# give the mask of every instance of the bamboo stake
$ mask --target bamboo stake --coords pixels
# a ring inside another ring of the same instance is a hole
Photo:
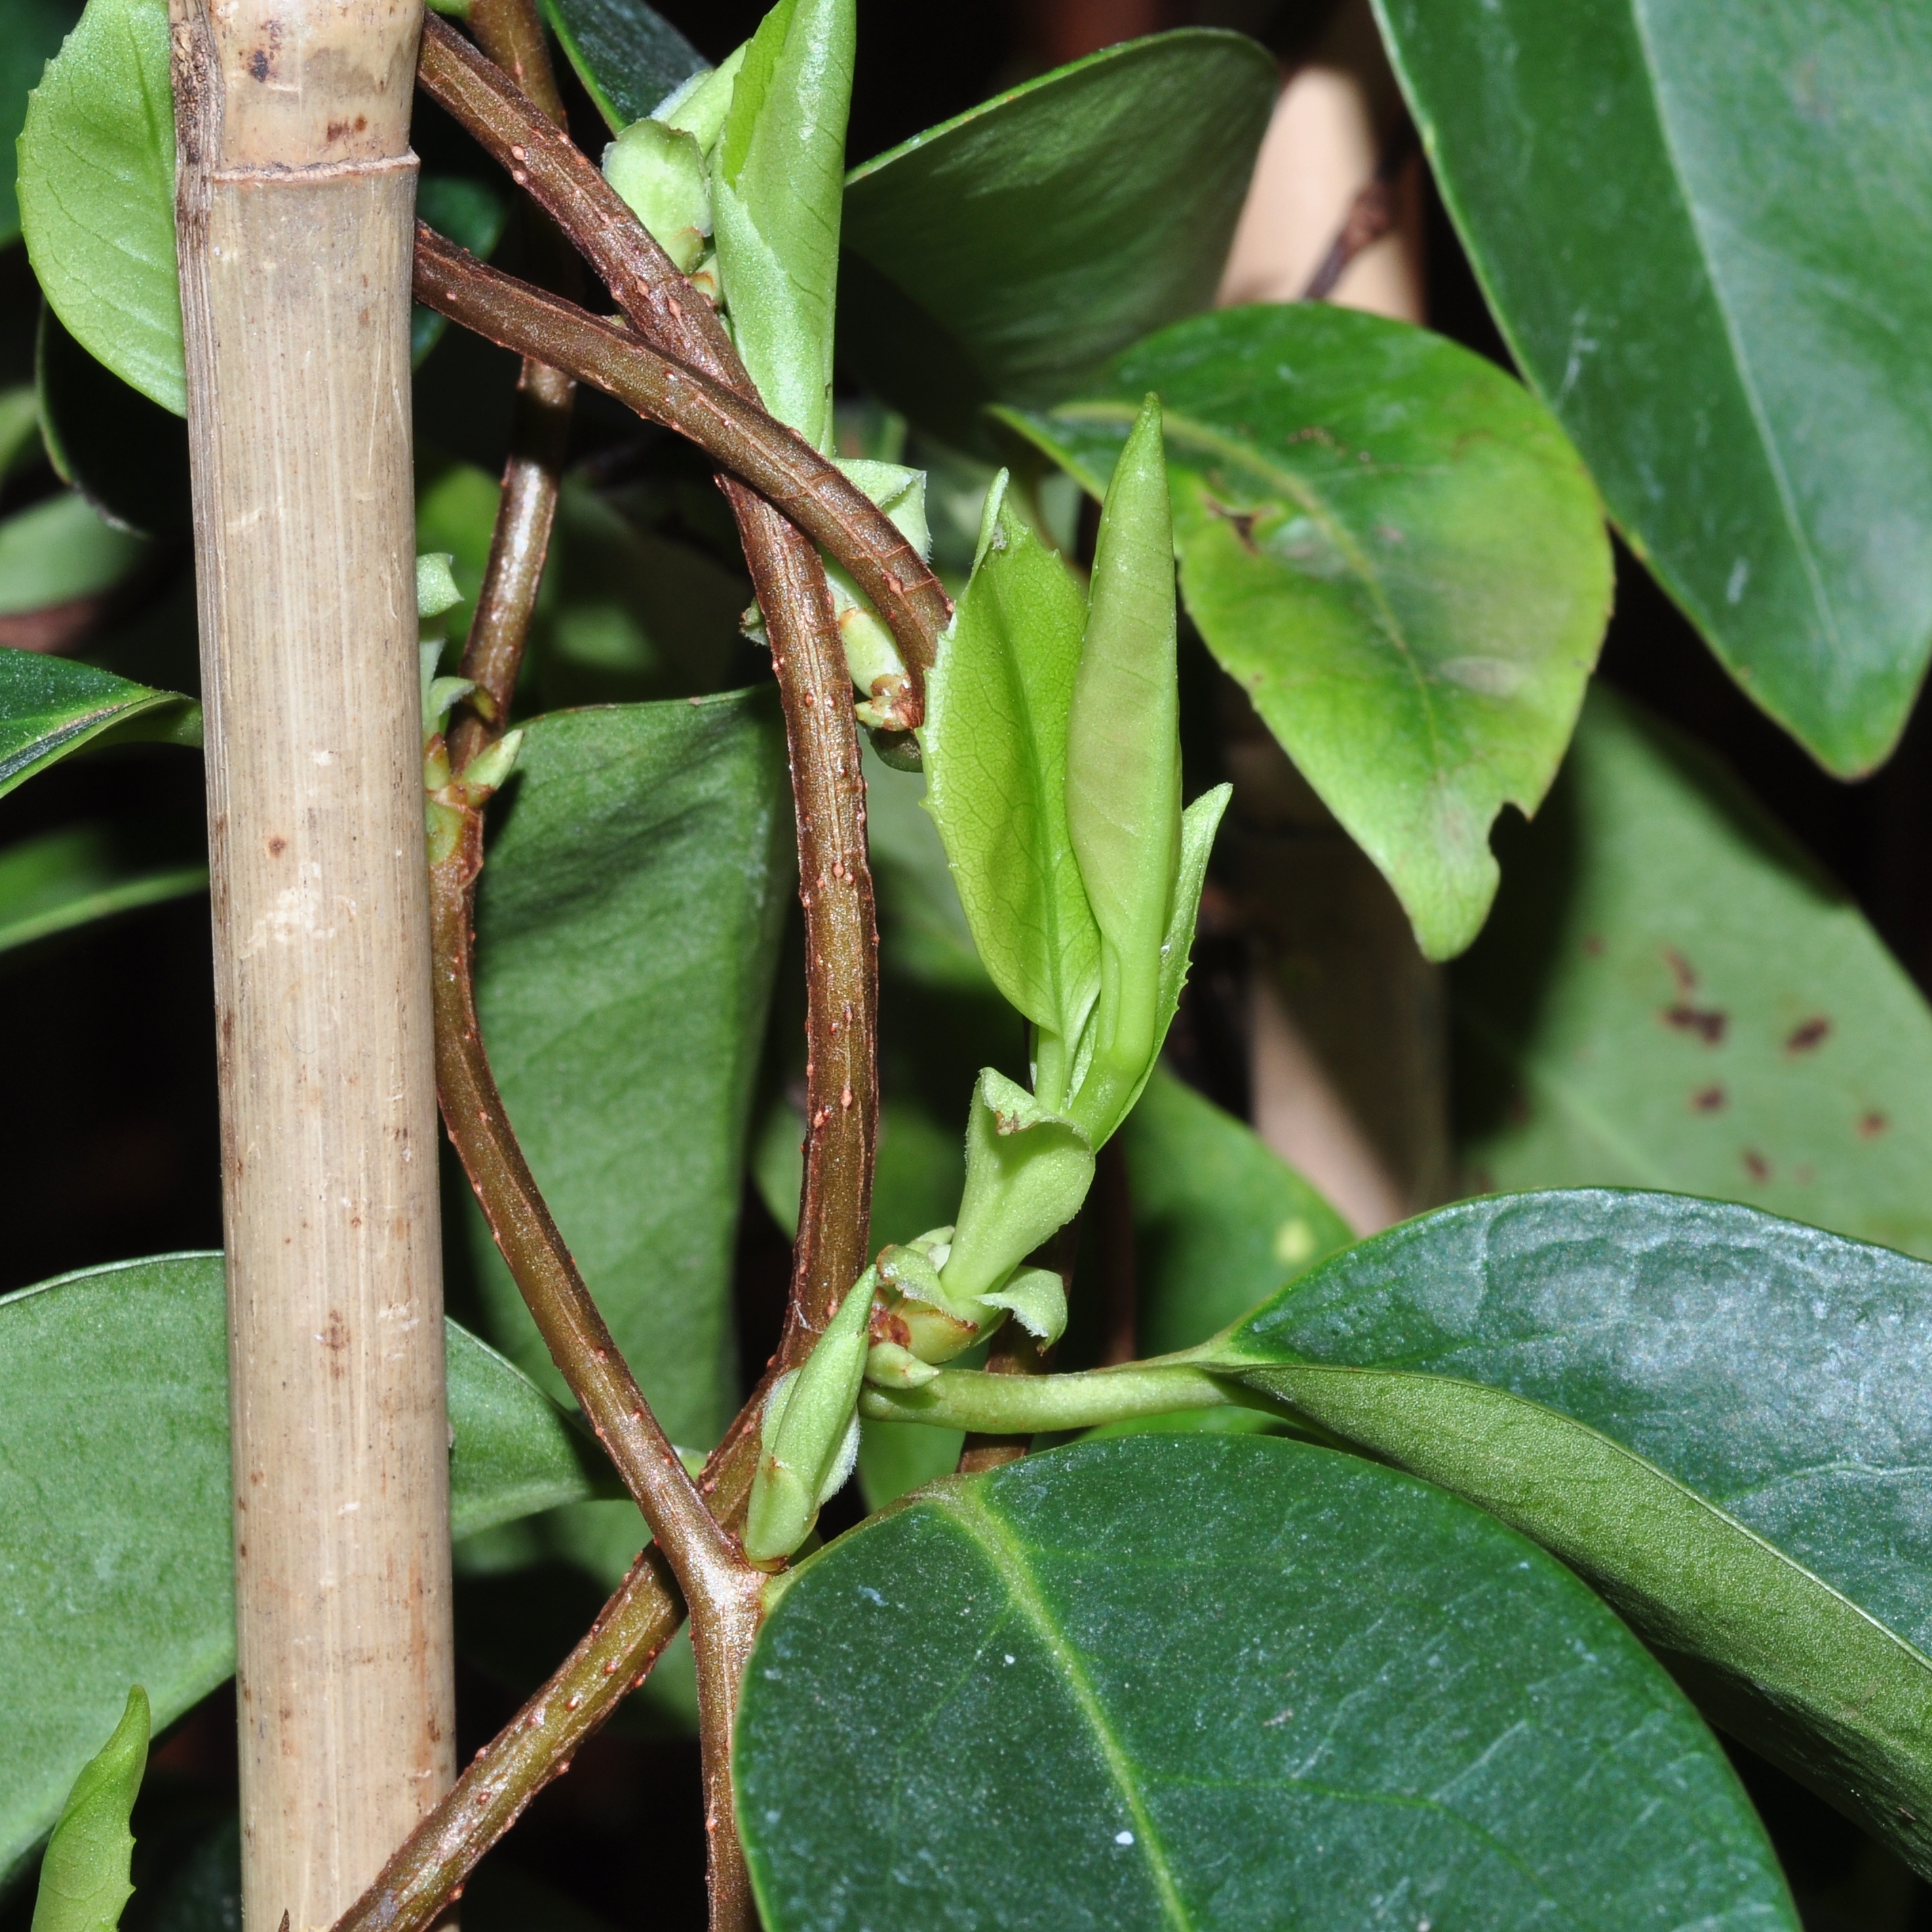
[[[245,1919],[255,1932],[328,1926],[453,1778],[453,1689],[434,1095],[413,580],[408,322],[416,162],[406,140],[419,14],[404,0],[174,0],[178,209],[205,693],[230,1304]]]

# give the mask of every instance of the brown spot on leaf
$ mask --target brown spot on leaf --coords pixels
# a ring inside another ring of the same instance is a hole
[[[1871,1110],[1864,1114],[1858,1122],[1857,1132],[1862,1138],[1868,1139],[1874,1138],[1886,1131],[1890,1124],[1888,1116],[1880,1111]]]
[[[1769,1179],[1771,1173],[1770,1164],[1765,1156],[1755,1149],[1748,1148],[1742,1152],[1742,1163],[1753,1181],[1762,1184]]]
[[[1661,956],[1676,980],[1680,993],[1688,994],[1698,983],[1697,974],[1684,956],[1675,947],[1666,947],[1662,950]]]
[[[1664,1010],[1661,1016],[1666,1024],[1677,1030],[1695,1034],[1708,1045],[1716,1046],[1722,1041],[1728,1025],[1728,1013],[1723,1009],[1700,1009],[1681,1002]]]
[[[1604,940],[1600,934],[1592,933],[1586,935],[1582,942],[1584,952],[1588,957],[1595,958],[1602,956],[1605,950]]]
[[[1251,554],[1258,554],[1252,533],[1257,514],[1254,512],[1236,512],[1210,496],[1203,499],[1209,513],[1228,524],[1244,548]]]
[[[1820,1016],[1808,1018],[1792,1030],[1786,1040],[1785,1051],[1793,1055],[1814,1050],[1825,1040],[1831,1029],[1831,1023],[1827,1018]]]
[[[1694,1093],[1690,1098],[1690,1105],[1694,1110],[1701,1112],[1714,1112],[1724,1107],[1727,1099],[1726,1090],[1721,1085],[1712,1085]]]

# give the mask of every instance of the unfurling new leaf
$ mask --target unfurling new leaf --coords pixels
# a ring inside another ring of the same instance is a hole
[[[134,1843],[128,1824],[146,1766],[150,1729],[149,1704],[145,1690],[138,1684],[130,1689],[123,1715],[102,1750],[82,1768],[64,1804],[44,1854],[31,1932],[113,1932],[133,1892],[129,1868]]]

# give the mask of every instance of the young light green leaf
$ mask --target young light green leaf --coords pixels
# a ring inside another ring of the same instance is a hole
[[[1115,466],[1103,506],[1082,653],[1067,725],[1066,817],[1083,885],[1101,938],[1101,986],[1091,1063],[1072,1106],[1097,1145],[1124,1112],[1160,1046],[1156,1029],[1162,959],[1180,859],[1180,770],[1172,534],[1159,400],[1147,397]]]
[[[150,1712],[146,1691],[138,1684],[130,1688],[123,1715],[102,1749],[82,1767],[63,1807],[43,1858],[31,1932],[116,1932],[123,1910],[134,1890],[129,1873],[134,1842],[129,1824],[146,1769],[150,1734]]]
[[[1365,1461],[1286,1440],[1202,1436],[1081,1444],[940,1486],[808,1558],[766,1624],[747,1670],[732,1758],[741,1828],[763,1922],[772,1932],[926,1932],[940,1926],[1100,1927],[1130,1932],[1266,1925],[1611,1928],[1707,1925],[1795,1931],[1798,1922],[1770,1846],[1720,1748],[1663,1671],[1585,1586],[1523,1538],[1448,1494]]]
[[[735,341],[767,410],[822,451],[831,448],[833,331],[845,140],[856,30],[854,0],[777,0],[746,50],[713,168],[712,200],[719,269]]]
[[[1932,1414],[1922,1364],[1932,1344],[1932,1265],[1736,1206],[1670,1196],[1592,1190],[1492,1198],[1443,1209],[1351,1249],[1306,1274],[1192,1360],[1233,1372],[1342,1438],[1469,1498],[1534,1537],[1595,1585],[1661,1652],[1714,1717],[1884,1838],[1921,1872],[1932,1871]]]
[[[846,186],[840,356],[895,408],[962,448],[985,445],[981,406],[997,400],[1040,407],[1080,390],[1109,356],[1154,328],[1211,302],[1280,83],[1273,61],[1246,35],[1194,28],[1132,40],[1006,92],[863,164]]]
[[[40,81],[45,62],[57,53],[64,34],[74,27],[80,12],[78,0],[14,0],[9,10],[8,31],[0,37],[0,248],[19,238],[20,222],[16,194],[16,142],[26,114],[30,90]]]
[[[30,98],[20,140],[18,188],[22,224],[33,268],[46,297],[80,344],[132,387],[178,416],[186,413],[186,392],[174,226],[174,135],[168,11],[165,0],[92,0]]]
[[[1064,1102],[1076,1044],[1099,992],[1100,941],[1067,826],[1065,741],[1084,625],[1084,602],[1064,567],[1014,512],[998,486],[988,502],[982,554],[928,679],[926,724],[920,734],[926,776],[926,808],[937,825],[979,956],[1001,994],[1042,1032],[1040,1092],[1048,1107]]]
[[[1926,1150],[1932,1146],[1932,1013],[1910,979],[1850,899],[1712,758],[1600,686],[1589,698],[1564,772],[1533,827],[1508,826],[1499,839],[1506,877],[1491,928],[1450,977],[1459,1156],[1474,1190],[1632,1185],[1737,1198],[1863,1239],[1932,1256],[1932,1202],[1925,1187]]]
[[[1932,296],[1918,238],[1932,202],[1932,148],[1898,140],[1932,87],[1932,14],[1867,4],[1816,13],[1807,0],[1767,0],[1743,32],[1725,9],[1627,0],[1494,0],[1475,8],[1379,0],[1383,33],[1445,198],[1519,366],[1564,422],[1625,535],[1750,697],[1836,774],[1856,776],[1886,757],[1912,709],[1932,646],[1932,397],[1918,377],[1918,344],[1932,328]]]
[[[614,134],[655,112],[666,98],[706,68],[704,58],[680,31],[644,0],[541,0],[544,16],[604,120]]]
[[[202,864],[155,865],[123,848],[123,842],[108,826],[69,826],[38,835],[0,851],[0,953],[119,914],[206,890],[208,871]]]
[[[163,739],[184,742],[199,742],[199,708],[178,694],[157,691],[88,666],[38,652],[0,649],[0,796],[54,762],[105,737]]]
[[[1533,812],[1551,782],[1573,726],[1610,608],[1610,554],[1592,484],[1552,418],[1486,361],[1423,330],[1322,304],[1230,309],[1178,325],[1124,353],[1082,398],[1048,413],[1006,416],[1099,496],[1148,390],[1162,397],[1184,598],[1212,651],[1241,685],[1304,775],[1390,881],[1431,958],[1460,952],[1479,930],[1498,882],[1487,832],[1504,803]]]
[[[167,1725],[233,1670],[232,1517],[224,1274],[220,1256],[187,1254],[92,1269],[0,1298],[0,1706],[8,1715],[10,1748],[0,1762],[0,1885],[54,1823],[64,1793],[113,1719],[122,1686],[136,1680],[148,1688],[157,1725]],[[580,1498],[614,1493],[614,1480],[587,1437],[502,1357],[452,1322],[447,1330],[452,1526],[458,1537]]]
[[[479,1012],[494,1071],[526,1155],[604,1316],[672,1439],[699,1448],[717,1440],[736,1406],[730,1281],[751,1101],[792,871],[782,730],[772,692],[760,689],[700,700],[588,709],[542,717],[527,726],[513,790],[481,882],[477,920]],[[492,1340],[561,1400],[564,1387],[478,1214],[468,1222]]]

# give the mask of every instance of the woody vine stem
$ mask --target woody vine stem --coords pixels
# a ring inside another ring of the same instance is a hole
[[[460,673],[474,687],[446,746],[433,739],[432,893],[438,1084],[445,1121],[494,1233],[560,1368],[638,1502],[656,1538],[582,1642],[394,1855],[338,1932],[400,1932],[430,1924],[484,1853],[649,1670],[689,1606],[698,1664],[713,1927],[749,1926],[755,1919],[732,1813],[728,1744],[739,1682],[758,1622],[763,1573],[746,1562],[737,1540],[758,1453],[758,1420],[772,1383],[801,1363],[865,1264],[876,1128],[876,935],[850,682],[818,544],[823,544],[870,596],[898,641],[910,675],[900,722],[919,722],[922,677],[951,608],[936,579],[891,524],[828,462],[765,412],[716,316],[564,133],[541,26],[530,0],[480,0],[470,14],[482,52],[433,16],[425,22],[420,83],[495,156],[607,284],[630,326],[593,316],[562,295],[490,271],[418,226],[417,298],[524,356],[515,428],[484,584]],[[771,640],[790,752],[808,964],[808,1130],[799,1234],[783,1337],[764,1378],[693,1486],[605,1329],[524,1160],[489,1070],[472,996],[473,910],[489,783],[480,760],[502,734],[553,521],[572,381],[587,380],[688,436],[718,461]]]

